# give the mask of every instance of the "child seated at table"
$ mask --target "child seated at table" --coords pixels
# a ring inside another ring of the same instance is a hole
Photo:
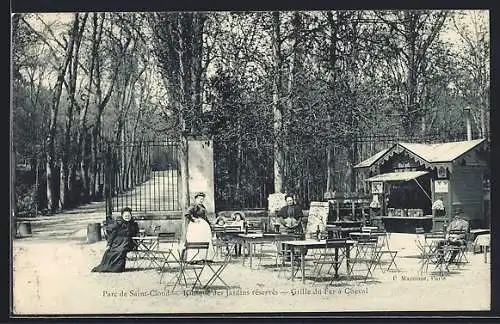
[[[241,230],[244,230],[246,220],[244,214],[240,211],[236,211],[231,215],[232,221],[232,222],[231,226],[240,226]],[[241,244],[237,243],[235,245],[235,253],[236,257],[241,256],[242,246]]]

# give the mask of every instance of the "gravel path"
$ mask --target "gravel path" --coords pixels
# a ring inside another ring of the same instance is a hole
[[[290,281],[270,268],[263,267],[253,270],[241,264],[241,259],[236,259],[225,269],[224,280],[233,287],[228,291],[221,289],[212,291],[207,294],[192,294],[182,289],[171,292],[171,287],[159,283],[160,274],[154,269],[136,271],[130,262],[126,265],[130,270],[119,274],[91,273],[91,268],[99,263],[105,248],[105,241],[89,244],[85,243],[86,224],[97,219],[102,220],[103,214],[97,205],[83,213],[72,212],[48,218],[44,224],[35,225],[33,238],[17,239],[13,241],[13,314],[107,314],[198,313],[267,312],[273,313],[290,312],[403,311],[445,311],[490,310],[490,263],[484,263],[482,254],[468,254],[470,262],[460,269],[445,276],[419,275],[415,234],[391,234],[390,247],[399,251],[397,261],[400,272],[381,272],[378,268],[374,274],[374,278],[366,283],[357,280],[330,287],[307,280],[304,285],[300,280]],[[61,231],[54,235],[56,227]]]

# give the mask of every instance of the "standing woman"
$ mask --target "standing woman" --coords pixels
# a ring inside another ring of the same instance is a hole
[[[100,264],[92,269],[92,272],[123,272],[125,269],[126,256],[127,252],[135,248],[135,246],[132,237],[137,235],[139,230],[137,222],[132,219],[131,208],[126,207],[121,210],[121,215],[117,217],[116,223],[111,224],[109,231],[109,235],[106,249]]]
[[[200,254],[196,256],[202,259],[213,259],[212,233],[210,223],[206,215],[207,211],[203,203],[206,196],[204,192],[197,192],[194,197],[194,203],[188,208],[184,214],[186,224],[185,229],[186,227],[185,242],[208,242],[210,243],[207,257]],[[188,254],[187,259],[191,259]]]

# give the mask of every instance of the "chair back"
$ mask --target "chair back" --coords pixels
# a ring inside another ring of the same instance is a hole
[[[261,230],[263,231],[264,227],[262,222],[257,223],[253,222],[248,222],[247,224],[248,230],[252,231]]]
[[[209,246],[210,242],[185,242],[184,248],[181,253],[181,260],[183,261],[190,262],[194,260],[206,260],[208,255]]]
[[[425,241],[430,240],[443,240],[446,238],[446,234],[443,232],[431,232],[429,233],[425,233],[424,236]]]
[[[158,242],[161,243],[169,243],[178,242],[178,240],[176,237],[176,233],[174,232],[162,232],[158,233]]]
[[[328,239],[341,239],[342,237],[341,233],[341,228],[340,226],[330,225],[327,227],[328,235]]]
[[[428,232],[430,233],[425,233],[425,237],[428,238],[444,238],[446,234],[443,232]]]
[[[387,231],[384,229],[377,229],[375,230],[371,230],[370,233],[371,234],[375,236],[376,235],[380,236],[387,235]]]
[[[340,242],[340,244],[348,242],[347,241],[347,239],[343,238],[334,238],[330,239],[326,239],[326,245],[339,244]]]
[[[374,245],[378,244],[378,240],[379,241],[377,236],[373,236],[372,235],[368,236],[362,236],[356,239],[357,243],[360,244],[374,244]]]
[[[451,234],[466,235],[467,233],[467,231],[463,230],[452,230],[454,229],[448,231],[450,232],[447,233]]]
[[[448,233],[453,236],[456,237],[458,237],[458,239],[464,242],[467,238],[468,236],[468,232],[465,230],[449,230]]]
[[[188,250],[199,250],[208,249],[209,247],[210,242],[186,242],[185,245],[185,249]]]
[[[343,238],[327,238],[325,242],[324,250],[325,252],[323,253],[328,253],[326,252],[334,247],[334,245],[338,247],[340,245],[345,245],[347,241],[347,239]]]
[[[378,227],[370,226],[362,226],[361,228],[361,232],[368,232],[368,233],[373,231],[378,230]]]
[[[226,233],[230,233],[241,232],[242,230],[240,226],[225,226],[224,228],[224,232]]]

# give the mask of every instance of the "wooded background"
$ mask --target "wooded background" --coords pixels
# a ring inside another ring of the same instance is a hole
[[[361,10],[352,11],[105,13],[13,14],[12,19],[12,157],[15,168],[13,216],[49,213],[102,199],[103,156],[108,143],[137,143],[160,139],[179,142],[180,157],[185,156],[186,138],[193,135],[210,137],[214,142],[216,205],[218,210],[266,207],[268,193],[291,191],[298,194],[303,204],[321,199],[325,191],[355,191],[359,189],[352,166],[396,141],[423,142],[465,140],[465,113],[470,112],[474,138],[489,137],[490,44],[488,11]],[[179,165],[180,171],[187,169],[187,161],[181,157]]]

